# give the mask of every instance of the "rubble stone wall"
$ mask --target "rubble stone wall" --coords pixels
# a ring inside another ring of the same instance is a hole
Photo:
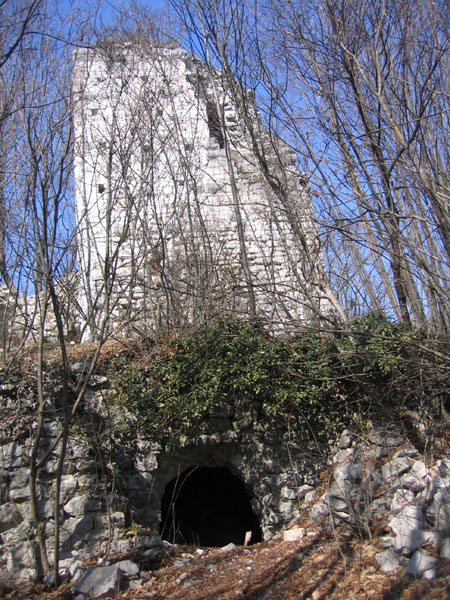
[[[432,578],[439,573],[441,559],[450,558],[450,458],[446,456],[425,456],[398,432],[372,429],[362,438],[345,431],[330,450],[328,464],[304,425],[264,423],[248,414],[230,421],[225,414],[212,415],[190,439],[184,439],[173,449],[163,448],[142,431],[133,415],[107,405],[107,397],[114,393],[103,376],[93,380],[70,433],[61,489],[61,574],[87,577],[89,573],[81,568],[86,558],[126,553],[138,557],[132,570],[144,573],[160,556],[168,542],[160,539],[161,503],[166,486],[178,475],[191,467],[225,467],[243,482],[266,540],[290,525],[300,516],[308,515],[311,528],[324,527],[332,530],[341,524],[348,524],[359,537],[377,539],[382,548],[376,556],[381,570],[405,569],[411,575]],[[2,431],[0,442],[0,580],[17,583],[31,581],[39,575],[36,535],[31,515],[29,481],[29,456],[35,427],[33,414],[19,409],[17,384],[1,385]],[[51,563],[53,554],[54,512],[54,489],[59,445],[57,444],[40,470],[38,481],[38,506]],[[61,428],[60,417],[56,408],[54,418],[45,422],[40,456],[54,445]]]
[[[71,428],[63,476],[60,508],[62,519],[61,549],[63,558],[85,559],[90,556],[112,554],[133,550],[137,533],[141,528],[155,537],[160,532],[161,502],[167,484],[183,470],[197,466],[224,467],[241,480],[251,500],[252,508],[260,523],[264,539],[268,539],[299,514],[302,486],[314,484],[319,466],[312,457],[317,450],[314,441],[303,431],[287,431],[283,425],[274,428],[273,424],[255,423],[248,414],[230,422],[222,415],[215,415],[209,423],[204,423],[196,436],[182,441],[175,450],[164,449],[140,431],[134,417],[121,409],[105,409],[105,393],[108,381],[94,378],[84,404]],[[17,421],[15,416],[3,418],[4,433],[0,441],[0,576],[5,580],[30,580],[38,576],[37,547],[30,506],[29,473],[29,459],[32,441],[33,419]],[[39,508],[51,562],[54,527],[54,491],[59,443],[40,470],[38,484]],[[61,429],[60,418],[55,414],[55,419],[45,423],[40,455],[53,446]],[[14,384],[2,388],[3,414],[14,413],[15,393]],[[127,435],[118,434],[121,424],[126,422]]]

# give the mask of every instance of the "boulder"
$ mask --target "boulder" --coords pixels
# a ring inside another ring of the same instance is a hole
[[[76,583],[73,588],[74,597],[79,594],[89,598],[101,598],[113,595],[120,591],[122,574],[120,569],[115,565],[103,567],[89,567]]]
[[[439,472],[442,478],[450,478],[450,458],[445,458],[443,459],[438,461],[437,466]]]
[[[385,572],[389,572],[402,567],[402,563],[401,558],[395,551],[389,548],[384,551],[376,554],[375,557],[381,569]]]
[[[383,479],[388,481],[394,478],[399,476],[407,471],[411,468],[411,460],[406,457],[397,457],[399,458],[394,458],[389,461],[382,466],[382,473]]]
[[[134,577],[139,574],[139,566],[131,560],[123,560],[114,564],[121,572],[124,577],[129,578]]]
[[[338,485],[342,484],[343,482],[358,483],[363,479],[363,473],[361,465],[357,463],[351,462],[347,462],[335,469],[334,474],[334,479]]]
[[[298,541],[302,540],[305,534],[305,529],[300,527],[301,528],[296,528],[285,530],[283,533],[283,541],[291,542],[292,541]]]
[[[450,488],[446,488],[438,491],[434,498],[431,512],[435,517],[435,528],[443,538],[450,535]]]
[[[393,541],[393,546],[396,550],[407,554],[420,547],[423,541],[423,536],[422,525],[423,521],[422,508],[416,504],[405,506],[401,511],[388,522],[388,526],[396,535]]]
[[[439,565],[439,560],[435,558],[423,550],[418,550],[412,556],[405,570],[409,574],[420,577],[422,576],[426,578],[431,579],[435,577],[437,573],[437,569]]]

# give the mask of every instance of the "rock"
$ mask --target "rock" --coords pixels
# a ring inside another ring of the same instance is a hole
[[[383,548],[388,548],[392,549],[394,545],[395,541],[395,537],[393,536],[381,536],[379,539],[380,543]]]
[[[450,478],[450,458],[444,458],[446,459],[439,460],[437,464],[437,467],[440,474],[442,478]]]
[[[90,366],[90,362],[78,362],[71,365],[71,369],[73,373],[84,375],[89,371]]]
[[[76,583],[73,589],[73,595],[82,594],[91,598],[100,598],[116,594],[120,591],[121,583],[121,570],[115,565],[104,567],[89,567]]]
[[[19,467],[23,467],[28,465],[29,459],[24,447],[16,442],[12,442],[2,446],[1,450],[2,464],[7,465],[8,469]]]
[[[450,488],[450,477],[434,477],[431,484],[432,489],[435,491],[442,489]]]
[[[303,503],[302,508],[310,505],[314,500],[317,494],[316,490],[310,490],[312,491],[306,493],[304,498],[304,502]]]
[[[389,461],[382,466],[382,473],[383,479],[388,480],[388,481],[408,471],[411,467],[411,461],[406,457],[397,457],[399,458],[394,458]]]
[[[383,517],[387,511],[387,504],[388,500],[385,498],[377,498],[370,503],[369,508],[369,514],[372,515],[378,515],[379,517]]]
[[[125,516],[123,512],[119,511],[114,511],[106,514],[99,513],[95,515],[95,524],[96,528],[103,528],[107,529],[110,523],[116,527],[123,528],[125,523]]]
[[[54,515],[54,501],[50,500],[41,499],[37,501],[37,508],[39,516],[46,520],[53,519]],[[32,515],[31,506],[29,502],[25,502],[20,505],[22,513],[25,519],[31,522],[32,520]]]
[[[133,577],[139,574],[139,566],[131,560],[123,560],[116,563],[115,562],[115,566],[120,569],[121,572],[124,577],[129,578]]]
[[[146,550],[142,552],[142,559],[151,561],[160,559],[162,555],[162,548],[160,547],[154,547],[156,548],[151,548]]]
[[[440,542],[440,538],[438,534],[436,532],[432,531],[423,531],[422,534],[423,534],[422,545],[430,545],[436,547],[434,548],[439,548]]]
[[[441,544],[440,553],[441,558],[443,558],[450,559],[450,537],[444,539]]]
[[[329,493],[324,495],[322,499],[325,505],[334,511],[340,512],[345,511],[343,512],[348,512],[349,510],[347,502],[340,497],[332,495],[333,494]]]
[[[328,507],[323,503],[316,503],[311,509],[309,514],[309,518],[313,523],[323,521],[323,519],[329,516],[330,512]]]
[[[286,500],[296,500],[297,496],[294,490],[287,486],[285,486],[281,488],[280,493],[280,497]]]
[[[303,528],[292,528],[294,529],[285,530],[283,533],[283,541],[289,542],[294,541],[298,541],[302,540],[305,534],[305,529]]]
[[[100,388],[109,387],[109,381],[107,377],[98,375],[92,375],[89,382],[89,387],[94,388]]]
[[[340,465],[344,463],[348,460],[352,458],[353,454],[353,452],[351,448],[347,448],[345,449],[340,450],[334,455],[333,460],[333,464],[338,465]]]
[[[394,480],[391,485],[395,488],[408,489],[412,490],[416,493],[421,492],[426,489],[429,482],[428,478],[418,478],[412,471],[404,473],[400,478]]]
[[[221,554],[225,554],[233,552],[237,549],[237,547],[234,543],[230,542],[230,543],[220,548],[218,552]]]
[[[70,518],[65,520],[62,526],[61,532],[62,550],[66,551],[79,546],[78,542],[89,534],[93,530],[94,524],[94,518],[90,515],[86,515],[80,518]]]
[[[418,479],[422,479],[426,478],[429,474],[429,470],[428,469],[423,461],[414,461],[412,467],[411,466],[411,471]]]
[[[397,452],[395,453],[393,457],[394,459],[398,458],[407,457],[413,457],[418,455],[418,450],[412,446],[408,447],[406,447],[401,449]]]
[[[390,508],[392,512],[398,512],[415,501],[415,495],[411,490],[407,489],[401,489],[396,491],[393,497]]]
[[[69,497],[70,499],[78,488],[78,478],[74,475],[67,475],[62,478],[61,485],[61,500],[62,504],[68,503]]]
[[[16,546],[15,550],[20,551],[21,543],[25,540],[29,540],[32,534],[33,529],[32,524],[24,520],[15,527],[4,531],[1,536],[3,544],[7,545]],[[1,543],[0,546],[1,549]]]
[[[399,445],[403,442],[403,438],[398,434],[380,431],[373,431],[369,436],[369,441],[379,446],[388,448],[395,447]]]
[[[155,537],[147,536],[136,536],[134,541],[134,545],[136,549],[140,549],[161,548],[163,545],[163,539],[159,536],[153,536]]]
[[[64,559],[60,561],[60,571],[64,570],[66,573],[72,580],[77,581],[81,577],[84,572],[83,563],[79,559],[75,558],[70,558]]]
[[[375,555],[375,557],[381,569],[385,572],[389,572],[399,568],[402,566],[401,558],[395,551],[390,548],[382,552]]]
[[[16,564],[12,568],[9,572],[14,575],[10,578],[13,579],[16,586],[20,584],[28,586],[32,582],[38,579],[38,571],[30,567],[21,567]],[[3,573],[2,576],[3,579]]]
[[[13,502],[20,503],[29,500],[30,496],[30,492],[28,483],[22,485],[18,485],[10,484],[8,492],[8,499]]]
[[[146,581],[142,578],[139,578],[137,579],[125,582],[126,585],[124,586],[126,590],[127,589],[131,590],[139,586],[142,586],[145,582]]]
[[[43,431],[45,435],[46,436],[54,438],[57,437],[61,430],[61,426],[58,422],[48,421],[43,424]]]
[[[409,505],[404,508],[393,518],[387,524],[396,535],[393,541],[393,547],[397,550],[401,552],[409,553],[421,546],[423,540],[422,521],[422,510],[420,506],[416,505]]]
[[[359,483],[363,478],[363,472],[360,464],[351,462],[349,462],[342,465],[335,469],[334,474],[334,479],[338,485],[342,483],[347,481],[353,483]]]
[[[349,449],[352,444],[354,439],[354,435],[350,432],[348,430],[344,430],[341,435],[338,444],[338,448],[342,450],[343,449],[347,449],[348,447]]]
[[[23,521],[23,517],[21,513],[14,503],[9,502],[0,506],[0,533],[4,532],[17,526]]]
[[[84,494],[85,495],[76,496],[64,505],[64,511],[69,515],[74,517],[78,517],[83,515],[89,512],[97,511],[101,510],[101,506],[102,504],[100,499]]]
[[[148,473],[153,472],[157,470],[158,466],[157,460],[154,454],[149,453],[145,455],[137,457],[135,463],[136,469],[140,472],[144,472]]]
[[[286,521],[294,518],[298,515],[298,511],[295,510],[295,502],[291,500],[287,500],[278,504],[278,509],[279,515],[282,520]]]
[[[313,486],[306,484],[305,484],[297,488],[297,495],[299,499],[306,497],[306,495],[310,492],[314,490]]]
[[[435,528],[443,538],[450,535],[450,489],[446,488],[438,491],[435,496],[433,501],[435,517]]]
[[[424,550],[418,550],[412,556],[405,570],[409,574],[416,576],[423,576],[430,579],[435,577],[437,569],[439,564],[439,560],[433,557]]]

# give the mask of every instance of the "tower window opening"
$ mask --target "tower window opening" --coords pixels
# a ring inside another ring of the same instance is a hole
[[[207,111],[207,119],[210,136],[215,139],[218,143],[220,148],[223,149],[224,147],[224,139],[223,132],[219,115],[215,104],[211,102],[208,102],[206,107]]]

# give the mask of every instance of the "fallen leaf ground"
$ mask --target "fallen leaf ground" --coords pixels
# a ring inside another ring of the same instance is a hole
[[[153,572],[148,582],[120,594],[117,598],[123,600],[344,600],[450,600],[450,560],[444,561],[439,578],[433,581],[418,580],[399,571],[389,574],[383,573],[378,567],[375,556],[379,549],[376,540],[360,541],[347,531],[339,530],[333,533],[309,532],[301,541],[285,542],[279,537],[247,548],[239,547],[225,554],[216,548],[197,549],[190,547],[177,547],[176,551],[165,559],[163,566]],[[13,590],[4,588],[0,596],[6,600],[72,600],[71,585],[65,584],[54,592],[43,586],[36,586],[27,590]]]

